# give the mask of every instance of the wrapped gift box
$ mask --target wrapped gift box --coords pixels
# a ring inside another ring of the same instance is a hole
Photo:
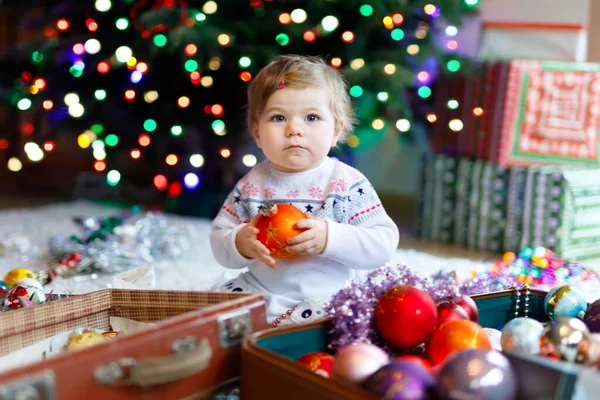
[[[455,244],[494,252],[507,251],[516,251],[524,247],[545,246],[573,263],[600,257],[600,250],[597,245],[600,239],[600,169],[570,166],[522,167],[505,168],[494,163],[464,158],[454,159],[444,155],[431,155],[424,159],[422,187],[423,196],[419,205],[418,235],[429,239],[447,241],[447,236]]]
[[[317,351],[327,351],[327,339],[330,320],[305,325],[285,327],[259,332],[246,339],[243,344],[242,359],[241,399],[267,399],[285,392],[285,398],[291,400],[326,400],[357,399],[373,400],[377,398],[355,385],[346,384],[335,379],[324,378],[310,371],[294,361],[306,353]],[[570,400],[573,396],[578,377],[578,371],[574,366],[530,356],[506,353],[519,379],[519,398],[528,399],[555,399]],[[482,295],[473,296],[480,312],[480,324],[485,327],[500,328],[514,317],[515,298],[513,290]],[[544,310],[544,298],[546,293],[533,290],[530,296],[530,317],[543,321],[548,321]]]
[[[240,370],[240,342],[246,335],[267,328],[265,302],[262,294],[223,293],[110,289],[77,296],[0,314],[0,356],[7,356],[16,351],[78,328],[106,331],[111,329],[111,317],[119,317],[149,324],[129,334],[118,335],[112,340],[85,349],[62,353],[43,361],[0,373],[0,398],[81,399],[133,398],[156,399],[181,398],[192,396],[206,397],[237,381]],[[27,392],[29,397],[20,397]]]
[[[598,165],[600,158],[598,150],[598,133],[600,129],[600,65],[571,63],[512,60],[510,65],[502,118],[502,129],[499,141],[499,156],[489,158],[505,165],[530,165],[563,164]]]
[[[440,241],[448,242],[452,242],[454,217],[453,212],[456,202],[456,177],[458,165],[456,158],[441,156],[437,156],[432,159],[427,156],[423,159],[422,174],[422,180],[423,184],[420,197],[423,205],[419,213],[418,219],[423,222],[418,224],[422,229],[419,233],[421,236]]]

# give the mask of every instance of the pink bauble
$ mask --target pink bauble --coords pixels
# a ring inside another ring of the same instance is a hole
[[[375,345],[358,343],[347,345],[340,349],[336,355],[333,367],[332,377],[339,377],[350,381],[359,384],[361,383],[383,366],[389,363],[389,357],[384,351]]]

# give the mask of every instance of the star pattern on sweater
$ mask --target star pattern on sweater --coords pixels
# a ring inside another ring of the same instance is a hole
[[[364,191],[363,189],[359,187],[357,191],[358,191],[358,192],[361,196],[364,195]]]
[[[234,199],[234,203],[238,204],[239,202],[240,204],[241,198],[240,196],[239,196],[235,196]]]
[[[312,205],[308,204],[310,205],[305,206],[306,211],[310,213],[311,213],[313,209]]]

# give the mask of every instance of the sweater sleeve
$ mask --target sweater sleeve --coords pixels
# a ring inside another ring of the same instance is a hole
[[[251,260],[247,259],[241,255],[237,249],[235,242],[237,234],[250,219],[249,213],[242,200],[242,196],[237,186],[229,195],[226,200],[211,226],[210,241],[213,254],[218,263],[226,268],[235,269],[239,269],[247,266]]]
[[[376,192],[367,179],[363,178],[349,188],[344,204],[343,211],[336,221],[327,220],[328,235],[327,244],[323,256],[356,269],[372,269],[384,265],[391,260],[399,242],[399,233],[398,228],[391,218],[386,213]]]

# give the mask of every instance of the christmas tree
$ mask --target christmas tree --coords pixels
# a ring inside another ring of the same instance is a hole
[[[0,100],[17,111],[16,118],[0,118],[0,152],[5,152],[3,173],[21,173],[37,166],[45,170],[56,161],[62,148],[62,158],[82,160],[71,169],[74,177],[84,171],[94,174],[125,197],[162,196],[176,198],[188,191],[225,192],[261,158],[245,128],[246,86],[261,67],[277,54],[321,55],[346,75],[360,124],[345,146],[335,149],[333,155],[352,163],[352,153],[380,139],[383,133],[394,129],[400,138],[409,138],[413,119],[425,120],[433,86],[438,72],[454,73],[466,62],[453,52],[458,47],[454,37],[464,15],[474,12],[480,0],[382,0],[238,1],[129,0],[61,1],[25,1],[0,3],[6,20],[12,20],[13,28],[29,32],[28,36],[9,47],[1,57]]]

